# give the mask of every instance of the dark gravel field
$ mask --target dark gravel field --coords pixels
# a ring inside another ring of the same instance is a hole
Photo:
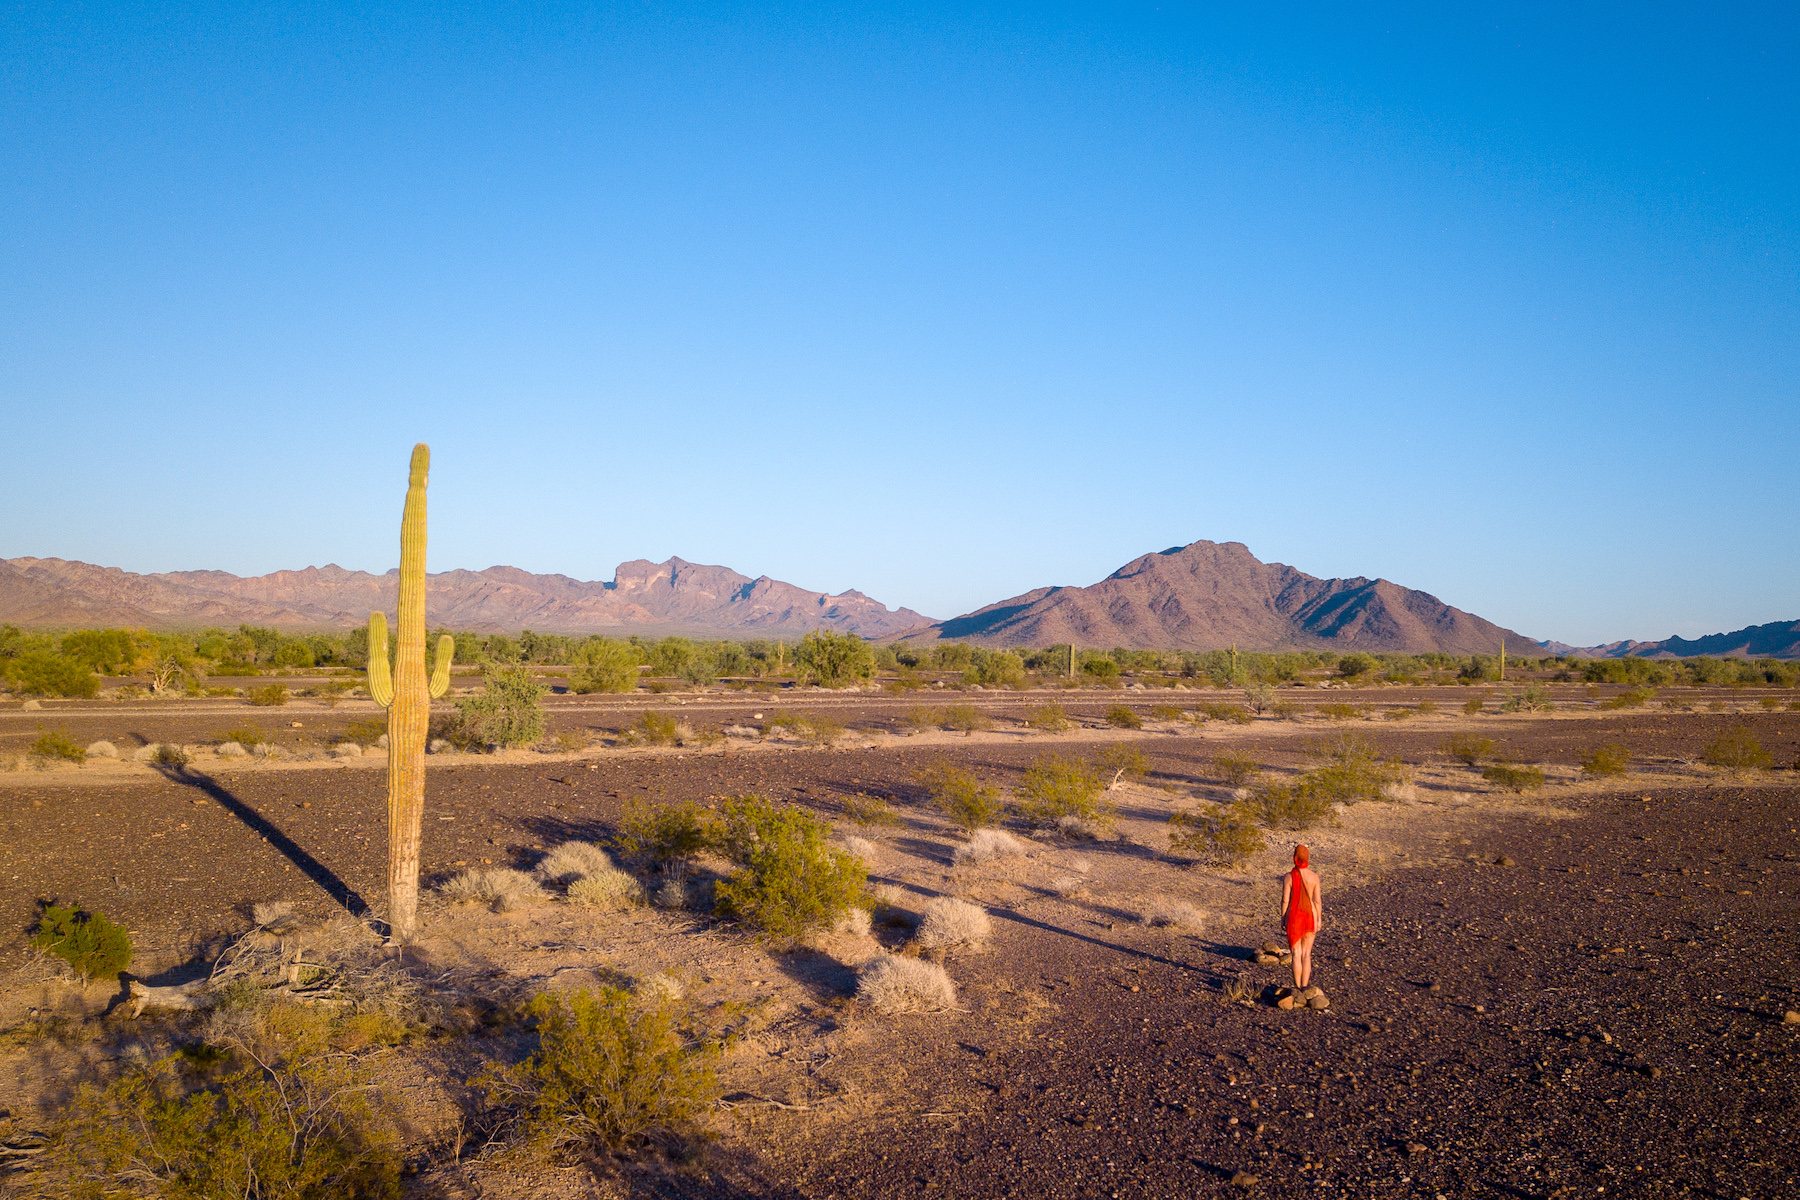
[[[1010,942],[1007,967],[1026,971],[1062,1008],[1040,1038],[999,1054],[966,1045],[961,1067],[987,1099],[956,1122],[897,1119],[844,1147],[815,1146],[796,1183],[806,1196],[1187,1196],[1213,1193],[1532,1197],[1579,1195],[1791,1197],[1800,1157],[1793,1116],[1800,1093],[1800,1025],[1782,1022],[1800,1003],[1796,974],[1800,792],[1721,788],[1602,799],[1577,820],[1553,824],[1514,818],[1488,839],[1517,864],[1398,869],[1379,882],[1328,896],[1315,979],[1335,999],[1331,1011],[1294,1013],[1222,1001],[1221,983],[1238,975],[1272,983],[1277,969],[1248,967],[1239,948],[1215,944],[1188,963],[1096,951],[1091,944],[1047,933]]]

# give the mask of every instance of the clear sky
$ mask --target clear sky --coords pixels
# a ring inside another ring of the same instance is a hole
[[[506,565],[605,579],[621,559],[679,556],[949,616],[1042,584],[1091,583],[1138,554],[1208,537],[1320,575],[1382,575],[1530,634],[1584,644],[1800,618],[1800,20],[1791,6],[1134,6],[218,5],[162,5],[10,5],[0,23],[0,556],[59,556],[136,569],[392,568],[410,444],[433,444],[430,568]]]

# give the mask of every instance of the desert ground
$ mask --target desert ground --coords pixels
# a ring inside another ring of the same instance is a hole
[[[533,1167],[485,1151],[469,1077],[480,1060],[518,1053],[519,1029],[501,1015],[394,1049],[386,1066],[407,1130],[409,1196],[1171,1196],[1302,1193],[1329,1196],[1791,1195],[1800,1036],[1795,919],[1800,888],[1800,716],[1787,693],[1674,687],[1640,708],[1601,708],[1619,689],[1549,684],[1550,711],[1464,714],[1472,688],[1282,689],[1295,711],[1239,723],[1158,718],[1152,710],[1232,695],[1144,688],[941,694],[702,692],[548,700],[553,749],[431,755],[423,853],[428,882],[479,866],[527,867],[564,840],[609,841],[627,805],[757,794],[808,806],[857,839],[885,902],[870,933],[837,932],[781,953],[699,908],[598,912],[548,897],[505,911],[429,898],[419,941],[398,963],[418,980],[493,1015],[529,991],[666,979],[707,1027],[730,1032],[703,1152]],[[192,1039],[191,1017],[131,1013],[120,984],[78,986],[27,946],[37,903],[54,898],[99,908],[134,931],[134,975],[154,985],[190,980],[249,927],[252,905],[286,900],[303,920],[295,939],[368,941],[385,900],[385,754],[329,755],[335,735],[380,713],[370,701],[100,700],[0,706],[0,1030],[0,1142],[25,1147],[77,1084]],[[1301,770],[1320,741],[1348,732],[1411,769],[1411,783],[1225,869],[1195,865],[1168,850],[1169,815],[1232,795],[1213,763],[1222,752],[1249,756],[1276,776]],[[1027,852],[956,865],[960,835],[924,800],[918,770],[948,760],[1008,789],[1037,755],[1090,755],[1115,744],[1141,750],[1149,771],[1113,784],[1116,824],[1092,837],[1013,828]],[[857,968],[908,941],[910,915],[944,894],[979,904],[994,927],[987,946],[936,953],[958,988],[954,1007],[885,1017],[855,1000]],[[1286,968],[1255,959],[1278,930],[1279,879],[1295,840],[1309,843],[1326,892],[1316,971],[1330,1007],[1284,1012],[1270,1002]],[[1544,770],[1543,788],[1514,795],[1445,751],[1454,733],[1491,737],[1500,755]],[[120,758],[50,766],[24,754],[41,727],[115,744]],[[1770,752],[1778,769],[1727,771],[1700,761],[1710,740],[1742,726]],[[708,735],[674,748],[625,745],[620,734],[648,708]],[[981,709],[993,726],[967,733],[917,728],[908,711],[951,701]],[[284,754],[225,759],[211,748],[247,724]],[[857,825],[846,813],[855,795],[886,798],[903,818],[896,828]],[[769,725],[777,713],[830,716],[845,732],[810,740]],[[1624,777],[1586,778],[1579,764],[1607,742],[1633,753]],[[1074,727],[1044,734],[1023,719],[1048,699],[1066,707]],[[190,747],[184,766],[133,761],[134,749],[162,742]],[[1114,728],[1102,715],[1120,703],[1141,713],[1143,729]],[[1368,711],[1327,717],[1318,705],[1348,699]]]

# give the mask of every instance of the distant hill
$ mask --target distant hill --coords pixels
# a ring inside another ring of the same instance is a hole
[[[1695,656],[1800,659],[1800,621],[1770,623],[1746,627],[1732,632],[1714,634],[1695,639],[1672,637],[1658,641],[1623,641],[1582,649],[1576,653],[1597,657],[1691,657]]]
[[[955,639],[1000,646],[1044,646],[1073,642],[1084,646],[1207,650],[1231,646],[1256,650],[1301,649],[1470,653],[1496,653],[1502,640],[1523,654],[1538,650],[1538,642],[1451,606],[1426,593],[1378,579],[1320,579],[1283,564],[1260,562],[1243,544],[1199,541],[1135,559],[1093,586],[1041,588],[904,634],[914,640]]]
[[[754,579],[724,567],[697,565],[675,558],[659,564],[638,560],[620,564],[611,582],[586,582],[560,575],[537,575],[508,566],[430,575],[427,591],[428,622],[456,629],[512,632],[529,627],[541,632],[678,633],[724,637],[795,636],[824,627],[877,639],[931,620],[909,609],[891,610],[854,590],[835,595],[810,591],[763,576]],[[213,570],[144,575],[59,559],[17,558],[0,560],[0,621],[37,627],[102,626],[155,627],[252,624],[289,628],[345,627],[365,621],[371,610],[394,611],[398,571],[377,575],[329,565],[247,578]]]

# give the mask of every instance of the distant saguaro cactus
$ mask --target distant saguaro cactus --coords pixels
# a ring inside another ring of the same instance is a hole
[[[447,693],[455,640],[447,635],[440,639],[434,671],[427,680],[425,657],[426,492],[430,449],[423,443],[414,446],[402,523],[395,661],[389,674],[386,615],[378,610],[369,615],[368,685],[371,696],[388,711],[389,905],[390,942],[410,942],[415,932],[424,797],[425,757],[430,701]]]

